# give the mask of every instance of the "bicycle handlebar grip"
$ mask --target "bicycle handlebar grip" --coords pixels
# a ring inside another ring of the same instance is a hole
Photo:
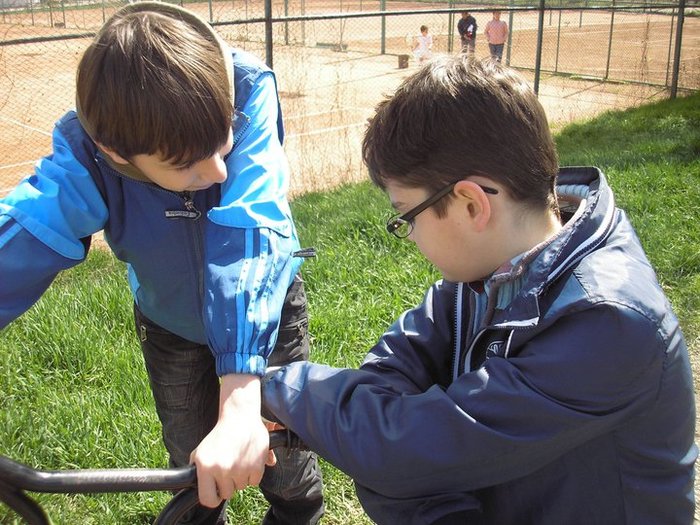
[[[95,470],[89,469],[66,471],[48,471],[36,470],[4,457],[0,456],[0,469],[4,483],[17,489],[35,492],[56,493],[87,493],[132,492],[162,490],[175,490],[196,486],[196,469],[194,465],[179,468],[163,469],[111,469]],[[270,432],[270,449],[281,448],[307,449],[297,436],[288,430]]]
[[[49,471],[35,470],[4,457],[0,457],[0,470],[6,483],[14,488],[34,492],[57,493],[88,493],[131,492],[161,490],[175,490],[196,485],[196,470],[193,465],[174,469],[119,469],[59,471]]]

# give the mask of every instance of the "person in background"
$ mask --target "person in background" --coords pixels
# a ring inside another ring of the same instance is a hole
[[[543,107],[521,76],[491,59],[481,61],[459,54],[436,58],[403,82],[392,96],[379,104],[363,140],[363,157],[373,182],[385,191],[397,214],[386,223],[387,232],[415,245],[444,277],[426,291],[423,302],[402,314],[371,349],[359,369],[336,368],[305,362],[270,370],[263,381],[264,415],[294,431],[314,450],[355,480],[357,495],[368,515],[378,524],[555,524],[691,524],[694,515],[695,397],[687,347],[679,323],[625,212],[618,208],[605,175],[595,167],[561,168]]]
[[[420,27],[420,34],[415,38],[415,42],[412,50],[416,59],[420,64],[432,58],[432,51],[433,39],[429,32],[428,28],[425,24]]]
[[[196,464],[200,505],[183,523],[210,524],[225,523],[225,502],[235,492],[258,483],[270,504],[264,524],[316,524],[323,513],[322,482],[315,455],[305,452],[270,453],[268,431],[261,418],[260,379],[268,365],[308,358],[306,298],[299,272],[298,241],[287,198],[289,172],[282,145],[283,130],[274,73],[250,53],[228,47],[206,23],[192,13],[167,3],[139,1],[121,8],[105,23],[79,61],[77,76],[77,113],[71,110],[57,122],[53,134],[53,153],[37,162],[35,172],[0,202],[0,329],[35,303],[59,272],[85,260],[92,234],[101,230],[115,255],[127,263],[136,327],[172,467]]]
[[[462,53],[468,53],[473,55],[475,51],[475,45],[478,26],[476,20],[468,11],[463,11],[457,26],[458,32],[460,36],[462,48]]]
[[[487,24],[484,33],[486,36],[489,47],[491,57],[499,62],[502,60],[504,45],[508,37],[508,26],[506,22],[500,20],[501,12],[500,10],[494,10],[492,13],[492,19]]]

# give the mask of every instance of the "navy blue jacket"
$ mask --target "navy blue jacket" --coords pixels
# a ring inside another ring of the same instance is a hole
[[[271,414],[294,431],[319,454],[355,479],[364,508],[377,523],[426,523],[451,512],[477,509],[486,524],[692,524],[694,507],[695,411],[692,377],[686,345],[677,321],[626,215],[615,206],[612,191],[596,168],[569,168],[562,170],[558,181],[560,194],[580,194],[561,233],[527,262],[518,263],[508,274],[493,274],[490,285],[518,276],[522,287],[509,304],[496,308],[474,327],[476,292],[466,284],[440,281],[427,291],[423,304],[403,314],[371,350],[360,370],[339,369],[307,363],[294,363],[268,375],[263,384],[264,403]]]

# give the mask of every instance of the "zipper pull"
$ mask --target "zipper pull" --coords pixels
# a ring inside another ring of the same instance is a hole
[[[191,192],[187,191],[180,194],[184,201],[185,210],[166,210],[165,213],[166,218],[172,219],[183,218],[193,220],[198,220],[201,216],[201,211],[198,210],[194,204]]]

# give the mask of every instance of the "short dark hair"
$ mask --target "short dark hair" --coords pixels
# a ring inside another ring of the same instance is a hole
[[[501,184],[512,198],[530,207],[557,207],[554,189],[558,167],[558,158],[545,113],[535,94],[519,74],[491,59],[482,61],[463,55],[439,57],[406,79],[392,96],[379,103],[374,116],[370,119],[363,141],[363,158],[373,182],[384,190],[388,180],[410,187],[421,187],[434,191],[472,175],[483,175]],[[444,199],[435,206],[436,213],[442,217],[448,205]]]
[[[227,140],[233,115],[232,82],[221,43],[213,32],[193,14],[165,3],[139,2],[122,8],[106,22],[83,55],[78,66],[76,93],[79,118],[92,138],[127,159],[139,154],[159,154],[176,164],[192,163],[212,156]]]

